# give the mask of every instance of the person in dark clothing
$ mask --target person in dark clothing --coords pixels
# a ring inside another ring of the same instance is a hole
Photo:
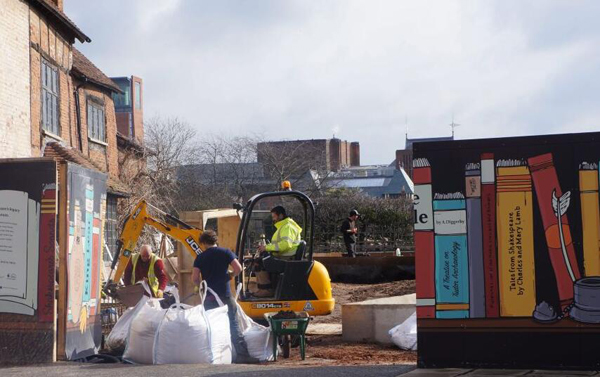
[[[356,222],[360,215],[357,210],[352,209],[350,212],[349,217],[342,222],[341,229],[343,236],[347,254],[348,257],[355,257],[356,237],[358,230],[356,226]]]
[[[250,357],[241,329],[237,320],[237,311],[238,309],[235,298],[231,293],[230,280],[242,271],[242,267],[235,255],[231,250],[217,246],[218,236],[213,230],[207,230],[200,236],[199,240],[200,248],[204,251],[196,257],[193,267],[193,281],[195,285],[195,291],[198,292],[200,281],[205,280],[209,288],[211,288],[228,307],[228,312],[231,334],[231,340],[237,354],[236,362],[244,363],[255,362],[259,361]],[[206,310],[217,308],[219,306],[214,296],[209,293],[206,297],[204,304]],[[227,271],[231,266],[232,272]]]

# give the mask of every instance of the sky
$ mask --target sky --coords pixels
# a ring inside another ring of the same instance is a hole
[[[200,134],[259,135],[271,140],[339,137],[344,140],[361,142],[361,164],[389,164],[395,157],[395,149],[403,149],[406,131],[410,137],[450,136],[452,119],[460,125],[455,132],[458,139],[595,131],[600,124],[600,22],[600,1],[568,0],[456,0],[211,0],[65,0],[65,12],[93,41],[76,46],[109,76],[140,76],[144,82],[144,116],[178,117],[193,126]]]

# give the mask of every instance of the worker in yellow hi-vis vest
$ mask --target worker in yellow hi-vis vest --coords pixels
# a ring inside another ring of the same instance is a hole
[[[163,262],[158,256],[153,253],[150,245],[143,245],[141,248],[139,253],[133,255],[126,267],[123,280],[126,286],[135,284],[137,282],[147,279],[149,285],[152,291],[154,297],[162,298],[164,290],[168,281],[168,277],[165,271]]]
[[[284,259],[293,259],[299,246],[301,241],[302,229],[292,218],[288,217],[284,206],[276,206],[271,210],[271,214],[276,230],[272,237],[270,244],[263,245],[259,246],[258,251],[262,253],[267,252],[277,258]],[[268,297],[273,296],[273,288],[269,272],[259,268],[256,274],[257,278],[258,290],[254,295],[257,297]]]

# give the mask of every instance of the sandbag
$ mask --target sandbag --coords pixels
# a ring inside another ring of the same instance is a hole
[[[247,345],[248,351],[251,357],[255,358],[261,361],[271,361],[274,359],[272,346],[273,336],[270,327],[266,327],[257,323],[248,316],[236,300],[237,308],[237,319],[243,334],[244,339]],[[236,297],[238,296],[241,289],[241,284],[239,284],[236,293]]]
[[[122,354],[126,347],[127,336],[128,336],[131,323],[134,317],[138,313],[134,310],[137,308],[137,304],[135,307],[129,308],[125,311],[123,313],[116,323],[106,339],[105,345],[108,349],[114,353]]]
[[[206,311],[202,304],[194,307],[183,304],[176,304],[170,307],[162,319],[154,340],[154,364],[204,363],[219,364],[230,364],[232,360],[232,347],[230,337],[230,331],[228,315],[228,307],[223,305],[222,301],[215,295],[220,307]],[[204,292],[208,291],[214,294],[208,287]]]
[[[148,298],[134,317],[131,324],[126,347],[123,357],[124,360],[134,363],[143,364],[153,364],[154,343],[154,339],[158,328],[162,319],[168,310],[160,308],[160,299]]]
[[[402,323],[389,330],[392,342],[402,349],[407,350],[417,350],[417,328],[416,313],[414,313]]]
[[[142,296],[136,305],[128,309],[122,314],[106,339],[106,347],[115,354],[123,354],[126,348],[132,322],[138,313],[145,305],[150,300],[156,300],[149,297],[151,294],[150,288],[146,282],[142,280],[141,284],[145,291],[147,292],[148,296]],[[172,294],[176,301],[179,302],[179,296],[177,286],[167,286],[164,291]]]
[[[106,339],[106,347],[114,353],[122,354],[126,348],[127,340],[129,333],[131,324],[134,318],[141,309],[150,298],[147,296],[142,296],[136,305],[125,310],[114,326],[110,333]],[[146,282],[142,282],[142,286],[147,293],[150,294],[150,289]]]

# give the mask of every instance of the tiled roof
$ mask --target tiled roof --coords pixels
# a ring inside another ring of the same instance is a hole
[[[46,145],[44,152],[44,156],[53,157],[58,159],[62,159],[73,162],[86,168],[106,173],[103,169],[78,150],[76,149],[60,145],[58,142],[51,142]],[[130,196],[130,191],[126,185],[119,180],[108,175],[107,182],[107,191],[113,194],[125,196]]]
[[[84,76],[90,81],[96,84],[118,93],[123,93],[116,83],[108,77],[88,59],[78,50],[73,46],[73,69],[72,73],[78,76]]]
[[[30,4],[48,13],[58,21],[76,38],[82,43],[91,42],[91,39],[80,30],[74,22],[67,17],[65,13],[58,8],[51,0],[29,0]]]

